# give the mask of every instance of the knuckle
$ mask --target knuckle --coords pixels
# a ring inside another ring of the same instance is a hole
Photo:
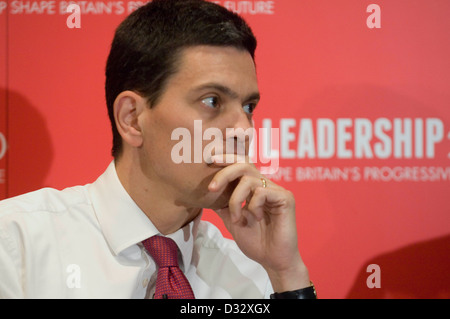
[[[250,183],[252,178],[251,177],[247,175],[243,175],[240,180],[242,183],[246,184]]]
[[[263,194],[266,190],[266,189],[261,186],[257,186],[259,187],[255,188],[254,193],[254,195],[258,196]]]

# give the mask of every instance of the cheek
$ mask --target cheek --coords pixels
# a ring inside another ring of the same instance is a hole
[[[204,131],[209,128],[213,127],[209,121],[196,121],[201,117],[195,112],[189,111],[189,107],[184,107],[182,111],[167,105],[158,105],[156,108],[150,111],[148,116],[144,120],[143,126],[144,144],[147,161],[159,169],[164,170],[166,174],[173,174],[167,170],[172,169],[174,174],[182,174],[190,177],[197,181],[200,179],[205,178],[212,173],[207,167],[205,161],[210,159],[208,149],[204,148],[213,142],[210,140],[203,140]],[[218,149],[214,148],[214,151],[220,151],[223,146],[223,140],[220,139],[213,145],[218,145]]]
[[[143,124],[143,128],[144,142],[149,150],[156,154],[165,152],[173,146],[177,141],[172,141],[171,137],[173,131],[181,125],[175,116],[170,116],[166,114],[168,112],[162,112],[158,110],[151,110],[148,115]],[[157,107],[164,107],[164,105],[160,105],[162,106]]]

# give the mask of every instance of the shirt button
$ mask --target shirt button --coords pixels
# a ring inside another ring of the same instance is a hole
[[[149,281],[149,279],[147,278],[145,278],[142,283],[142,285],[144,288],[148,285]]]

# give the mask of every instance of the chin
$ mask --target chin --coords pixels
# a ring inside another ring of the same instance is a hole
[[[210,209],[214,210],[221,209],[228,207],[230,198],[238,182],[234,182],[229,184],[229,185],[223,192],[219,193],[214,193],[208,192],[205,197],[204,200],[204,204],[202,208]]]
[[[228,207],[229,203],[229,197],[227,198],[224,196],[219,196],[216,200],[212,202],[207,204],[204,208],[215,210],[222,209]]]
[[[195,207],[215,210],[224,208],[228,207],[230,198],[239,181],[239,180],[234,181],[230,183],[224,191],[220,192],[211,192],[208,190],[208,186],[215,174],[223,168],[221,167],[216,167],[213,165],[207,165],[207,169],[201,173],[206,173],[202,180],[201,180],[190,195],[190,200],[194,199],[194,202],[191,201],[191,205]]]

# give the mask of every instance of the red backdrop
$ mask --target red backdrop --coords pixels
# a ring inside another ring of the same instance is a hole
[[[264,120],[280,130],[279,170],[271,178],[295,193],[297,201],[297,219],[301,252],[322,298],[425,298],[450,297],[449,257],[450,209],[450,58],[450,2],[446,0],[371,0],[321,0],[216,1],[243,14],[258,37],[257,65],[262,100],[255,117],[256,126],[261,127]],[[47,186],[59,188],[92,182],[103,172],[110,160],[111,137],[103,90],[105,63],[115,28],[140,1],[75,1],[81,7],[80,28],[68,28],[67,1],[0,1],[0,198],[6,198]],[[228,235],[219,219],[209,210],[204,218],[214,222]],[[375,272],[368,265],[380,266]]]

